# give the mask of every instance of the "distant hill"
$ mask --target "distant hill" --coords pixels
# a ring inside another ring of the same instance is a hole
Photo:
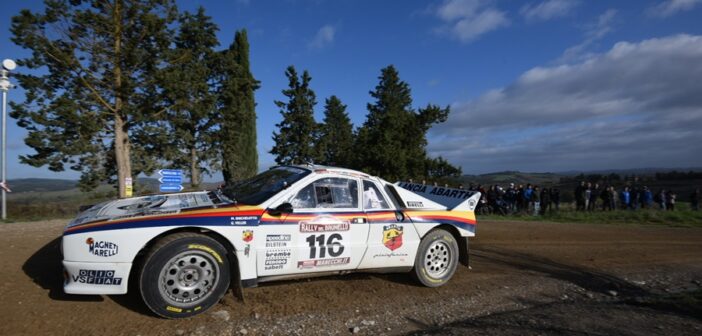
[[[598,170],[584,171],[567,171],[559,172],[556,174],[571,176],[582,174],[609,174],[613,173],[621,175],[653,175],[656,173],[665,173],[675,171],[679,172],[698,171],[702,171],[702,167],[695,167],[673,168],[652,168],[647,168],[619,169]]]
[[[13,193],[34,192],[61,191],[68,190],[77,188],[77,181],[73,180],[37,178],[26,178],[24,179],[20,179],[8,180],[8,183],[11,188]]]
[[[528,183],[542,185],[550,185],[558,183],[560,179],[565,175],[553,173],[529,173],[514,171],[507,171],[503,172],[499,172],[477,175],[463,175],[460,180],[467,188],[470,183],[486,186],[495,184],[505,186],[510,183],[521,184],[526,184]]]

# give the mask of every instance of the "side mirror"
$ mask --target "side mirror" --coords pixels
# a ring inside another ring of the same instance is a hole
[[[269,209],[267,212],[273,216],[279,216],[283,214],[289,214],[293,213],[293,208],[291,204],[286,202],[281,204],[275,208],[273,209]]]

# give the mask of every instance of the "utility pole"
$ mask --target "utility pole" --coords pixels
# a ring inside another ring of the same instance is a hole
[[[1,182],[0,186],[2,201],[1,220],[7,220],[7,212],[6,193],[9,189],[7,185],[6,177],[7,173],[6,169],[7,163],[6,157],[7,141],[7,113],[6,109],[7,103],[7,94],[12,85],[9,80],[8,76],[10,71],[15,69],[16,65],[14,61],[10,59],[5,59],[2,63],[2,69],[0,69],[0,89],[2,92],[2,144],[0,178]]]

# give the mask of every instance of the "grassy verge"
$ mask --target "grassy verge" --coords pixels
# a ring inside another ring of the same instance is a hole
[[[478,216],[478,220],[509,220],[532,221],[544,221],[566,223],[620,224],[658,225],[674,227],[702,227],[702,211],[691,211],[688,206],[684,205],[673,211],[664,211],[656,209],[642,209],[634,211],[628,210],[577,212],[567,208],[559,211],[537,216],[522,214],[509,215],[505,216],[496,215]]]

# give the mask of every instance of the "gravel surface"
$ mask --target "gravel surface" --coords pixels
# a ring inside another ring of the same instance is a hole
[[[108,296],[73,296],[62,293],[62,272],[58,244],[64,221],[0,224],[0,254],[10,265],[0,276],[0,294],[2,298],[0,335],[337,335],[458,334],[495,335],[555,334],[594,335],[698,335],[702,333],[702,316],[693,312],[662,308],[648,303],[664,295],[702,290],[702,229],[514,222],[479,222],[477,238],[471,241],[471,269],[461,266],[448,286],[432,289],[419,286],[406,274],[362,274],[270,283],[244,290],[244,302],[229,294],[206,314],[183,320],[167,320],[154,317],[141,302],[138,295]]]

